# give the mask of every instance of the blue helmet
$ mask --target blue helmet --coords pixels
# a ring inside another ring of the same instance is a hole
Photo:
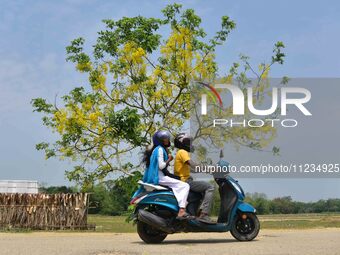
[[[169,147],[170,145],[170,141],[171,135],[168,131],[162,130],[157,131],[153,136],[152,139],[154,146],[163,145],[164,147],[163,141],[162,143],[163,139],[169,139],[169,144],[166,146]]]

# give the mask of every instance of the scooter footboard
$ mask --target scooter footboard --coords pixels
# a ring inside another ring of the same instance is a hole
[[[256,209],[252,206],[249,204],[244,202],[240,202],[242,203],[239,203],[237,209],[242,212],[249,213],[256,213]]]

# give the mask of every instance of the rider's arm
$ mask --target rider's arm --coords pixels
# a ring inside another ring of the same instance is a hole
[[[196,169],[195,171],[197,165],[199,164],[197,164],[190,159],[185,162],[185,163],[189,165],[190,169],[190,172],[195,173],[196,173]]]
[[[163,150],[162,148],[159,148],[158,155],[158,165],[160,170],[162,170],[166,168],[169,164],[172,159],[173,159],[171,155],[169,156],[167,161],[164,161],[164,157]]]
[[[158,157],[158,162],[159,168],[163,173],[166,176],[168,176],[172,178],[179,179],[180,179],[179,177],[171,173],[167,170],[167,167],[172,159],[172,157],[170,154],[167,161],[164,161],[164,156],[163,151],[160,147]]]

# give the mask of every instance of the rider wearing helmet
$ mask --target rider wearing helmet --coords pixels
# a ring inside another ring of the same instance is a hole
[[[145,151],[143,160],[145,163],[147,168],[144,174],[143,178],[143,182],[155,184],[165,185],[171,188],[178,202],[180,209],[177,218],[180,219],[185,219],[190,217],[185,210],[187,202],[188,193],[190,188],[188,184],[182,181],[177,178],[172,178],[171,175],[167,169],[169,163],[173,160],[173,156],[168,152],[168,147],[170,147],[170,139],[171,135],[168,131],[160,130],[155,133],[152,138],[153,142],[152,148]]]
[[[211,223],[209,216],[212,204],[214,191],[214,186],[208,182],[202,181],[195,181],[190,175],[191,170],[193,171],[196,165],[190,158],[190,154],[189,153],[194,151],[194,146],[192,145],[193,139],[188,135],[184,133],[180,133],[175,137],[174,144],[178,151],[175,157],[174,170],[175,175],[180,176],[181,180],[186,182],[190,185],[190,189],[195,192],[203,193],[204,197],[200,207],[200,214],[198,219],[204,222]]]

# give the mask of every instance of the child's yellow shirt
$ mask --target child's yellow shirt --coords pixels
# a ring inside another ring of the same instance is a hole
[[[183,149],[179,149],[175,157],[174,168],[174,174],[180,177],[182,179],[180,180],[185,182],[190,176],[190,168],[189,164],[185,163],[189,160],[190,160],[190,156],[188,152],[187,151]]]

